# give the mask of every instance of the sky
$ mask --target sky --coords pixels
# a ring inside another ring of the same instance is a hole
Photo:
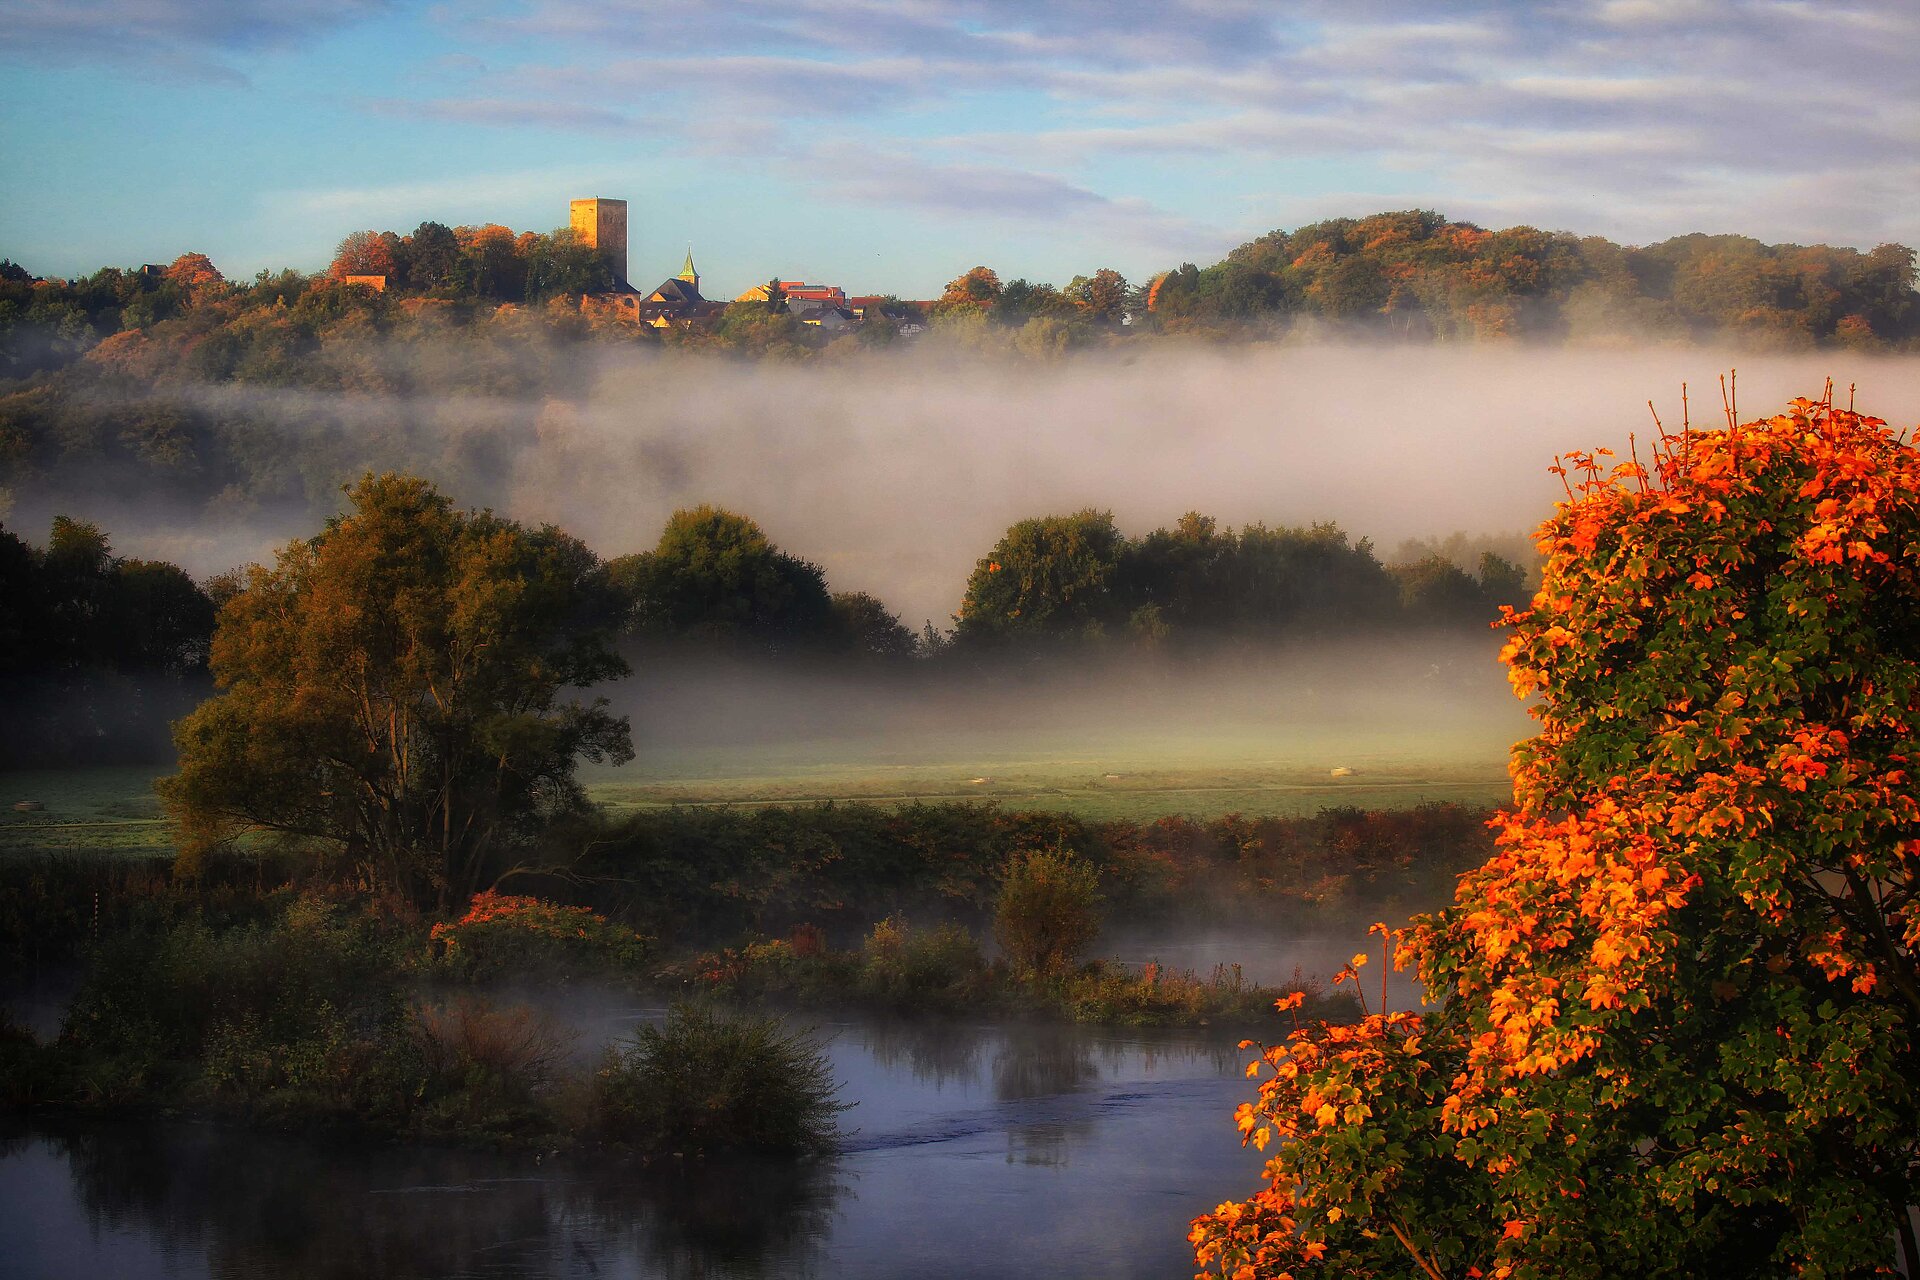
[[[1415,206],[1496,227],[1523,223],[1640,244],[1697,230],[1859,246],[1920,240],[1920,12],[1915,0],[1305,0],[729,0],[0,0],[0,253],[45,276],[208,253],[230,277],[283,266],[320,270],[349,231],[492,222],[539,231],[565,224],[569,198],[596,194],[630,201],[630,274],[639,284],[674,274],[690,244],[712,295],[726,297],[774,274],[926,298],[974,263],[1056,285],[1108,265],[1137,280],[1186,260],[1204,264],[1269,229]]]

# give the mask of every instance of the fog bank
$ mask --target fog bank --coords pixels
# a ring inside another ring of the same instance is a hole
[[[1834,378],[1841,400],[1857,381],[1859,407],[1901,425],[1920,421],[1920,360],[1829,352],[1766,355],[1688,348],[1628,352],[1428,347],[1255,347],[1200,349],[1161,344],[1136,355],[1094,354],[1051,363],[988,363],[909,350],[830,364],[785,367],[641,352],[582,360],[576,398],[538,402],[477,399],[410,405],[350,396],[330,400],[343,437],[327,447],[346,479],[365,467],[407,466],[430,475],[465,505],[490,504],[522,520],[556,522],[610,556],[649,548],[674,508],[710,501],[753,516],[782,547],[825,566],[833,588],[878,594],[911,625],[948,618],[974,563],[1016,519],[1085,507],[1111,509],[1122,529],[1137,535],[1196,508],[1229,524],[1334,521],[1389,553],[1405,537],[1531,530],[1562,490],[1546,470],[1557,452],[1606,445],[1625,452],[1628,432],[1651,435],[1648,398],[1677,429],[1682,382],[1691,384],[1695,424],[1721,421],[1718,374],[1737,366],[1741,417],[1763,416]],[[157,509],[137,492],[99,493],[68,512],[106,524],[121,552],[174,559],[203,575],[316,528],[315,513],[224,504],[191,513]],[[18,493],[11,523],[37,537],[49,512],[34,493]],[[229,386],[208,392],[271,418],[275,393]]]

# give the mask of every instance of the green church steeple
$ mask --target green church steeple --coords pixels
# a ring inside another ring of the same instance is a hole
[[[695,266],[689,245],[683,269],[676,278],[691,283],[697,290],[699,281],[699,274]]]

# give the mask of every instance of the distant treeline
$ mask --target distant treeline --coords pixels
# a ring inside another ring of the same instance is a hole
[[[56,518],[45,547],[34,547],[0,526],[0,766],[150,760],[167,749],[167,726],[212,691],[206,665],[215,616],[215,601],[187,573],[169,563],[113,557],[106,535],[93,525]]]
[[[1493,232],[1425,210],[1322,221],[1291,232],[1275,231],[1241,246],[1210,268],[1187,264],[1155,280],[1146,307],[1162,329],[1203,331],[1309,318],[1334,325],[1363,324],[1400,338],[1449,341],[1525,338],[1549,340],[1721,340],[1789,349],[1831,344],[1867,349],[1913,344],[1920,334],[1913,249],[1886,243],[1867,253],[1824,245],[1769,245],[1745,236],[1690,234],[1642,247],[1522,226]]]
[[[626,645],[638,651],[861,665],[875,672],[978,662],[1182,651],[1221,644],[1262,644],[1303,638],[1482,628],[1529,595],[1527,570],[1487,550],[1471,572],[1432,544],[1408,544],[1415,559],[1384,565],[1367,540],[1353,541],[1335,524],[1227,529],[1197,512],[1137,539],[1125,536],[1105,511],[1043,517],[1016,523],[975,567],[952,627],[911,630],[882,600],[860,592],[831,592],[825,569],[781,549],[749,518],[708,505],[674,513],[653,549],[610,559],[603,570],[626,603]],[[0,766],[155,759],[166,754],[166,726],[211,690],[205,666],[219,603],[236,590],[237,573],[199,584],[171,563],[117,559],[99,527],[61,517],[41,548],[0,527],[0,692],[9,711],[9,733],[0,736]],[[1473,545],[1457,538],[1447,549],[1459,556]]]
[[[1427,209],[1336,219],[1268,233],[1206,268],[1187,263],[1137,282],[1102,267],[1062,285],[1002,278],[984,264],[956,276],[938,299],[923,305],[888,300],[887,317],[943,324],[965,338],[983,318],[995,328],[1044,330],[1009,348],[1034,354],[1164,332],[1234,337],[1271,335],[1300,325],[1413,340],[1714,340],[1786,348],[1833,344],[1870,350],[1920,341],[1914,250],[1892,242],[1867,251],[1826,245],[1770,245],[1746,236],[1689,234],[1642,247],[1526,226],[1489,230]],[[75,280],[37,278],[22,266],[0,261],[0,377],[64,367],[116,334],[157,329],[196,310],[211,312],[198,333],[268,310],[296,343],[353,316],[349,330],[404,328],[429,312],[435,325],[465,327],[504,305],[547,312],[553,324],[580,319],[579,298],[614,285],[609,262],[565,229],[543,234],[490,225],[454,228],[428,220],[409,234],[367,230],[347,235],[325,273],[261,272],[249,283],[228,282],[204,254],[187,253],[165,267],[105,268]],[[735,301],[717,324],[671,327],[665,336],[678,344],[789,356],[870,340],[883,325],[857,326],[838,334],[787,321],[781,297]],[[204,356],[198,374],[274,381],[272,361],[249,360],[254,334],[247,332],[227,362]],[[572,327],[652,343],[663,335],[631,319],[606,314]],[[352,276],[382,276],[385,293],[345,282]]]
[[[1716,340],[1775,349],[1832,345],[1867,351],[1920,349],[1920,314],[1909,247],[1771,246],[1740,236],[1686,236],[1642,248],[1522,227],[1490,232],[1424,211],[1331,221],[1259,238],[1205,269],[1189,264],[1138,283],[1102,268],[1058,288],[973,267],[922,307],[897,307],[837,333],[799,322],[777,297],[736,301],[710,321],[658,330],[580,299],[606,282],[604,263],[563,231],[545,235],[424,223],[411,234],[355,232],[328,273],[262,272],[249,282],[228,281],[206,256],[192,252],[163,267],[104,268],[78,280],[44,279],[0,261],[0,513],[9,491],[54,496],[116,487],[155,501],[201,506],[221,520],[289,502],[326,515],[340,486],[368,468],[430,472],[441,482],[467,488],[538,439],[545,414],[586,394],[604,357],[643,350],[773,361],[840,359],[878,345],[1041,361],[1075,349],[1132,349],[1160,338],[1238,342],[1309,336],[1362,340],[1593,342]],[[345,281],[361,268],[390,279],[385,293]],[[895,341],[907,320],[925,328],[907,344]]]

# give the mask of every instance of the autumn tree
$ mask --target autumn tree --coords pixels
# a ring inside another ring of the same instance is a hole
[[[456,289],[470,296],[503,301],[517,301],[523,296],[526,279],[526,262],[519,240],[510,228],[497,224],[458,227],[454,233],[461,249],[460,264],[455,277]]]
[[[947,307],[990,307],[1002,294],[1001,282],[996,272],[985,266],[976,266],[948,283],[939,303]]]
[[[1101,268],[1089,277],[1075,277],[1064,290],[1065,297],[1084,313],[1093,318],[1107,322],[1118,322],[1127,310],[1132,291],[1124,276],[1110,268]]]
[[[193,252],[184,254],[174,260],[166,270],[165,276],[167,280],[193,292],[225,283],[225,278],[206,254]]]
[[[608,645],[620,611],[604,570],[586,546],[551,526],[531,530],[484,511],[460,511],[422,480],[390,474],[364,479],[349,491],[350,508],[311,539],[292,543],[223,605],[212,646],[211,669],[221,692],[176,726],[180,771],[159,785],[187,864],[216,844],[267,836],[343,857],[372,888],[421,900],[463,900],[481,885],[490,860],[553,815],[584,803],[573,773],[576,759],[630,759],[627,721],[607,713],[605,700],[563,701],[559,693],[626,673]]]
[[[1920,803],[1911,771],[1920,752],[1920,454],[1876,419],[1803,399],[1773,419],[1662,438],[1652,471],[1575,456],[1568,500],[1541,530],[1545,579],[1503,651],[1516,691],[1535,695],[1542,733],[1514,748],[1514,805],[1497,819],[1498,853],[1461,879],[1453,907],[1415,920],[1397,942],[1438,1006],[1419,1013],[1376,1010],[1355,1026],[1303,1026],[1254,1065],[1268,1077],[1237,1118],[1244,1137],[1272,1153],[1258,1192],[1195,1221],[1198,1262],[1224,1276],[1645,1277],[1887,1274],[1894,1256],[1920,1275],[1912,1218],[1920,1159]]]
[[[1017,973],[1033,980],[1061,975],[1098,935],[1100,897],[1097,871],[1092,864],[1065,848],[1029,850],[1012,856],[1005,869],[995,905],[994,926],[996,939]]]
[[[329,269],[329,276],[337,281],[352,275],[392,275],[396,267],[394,249],[397,239],[388,233],[366,230],[351,233],[341,241]]]

